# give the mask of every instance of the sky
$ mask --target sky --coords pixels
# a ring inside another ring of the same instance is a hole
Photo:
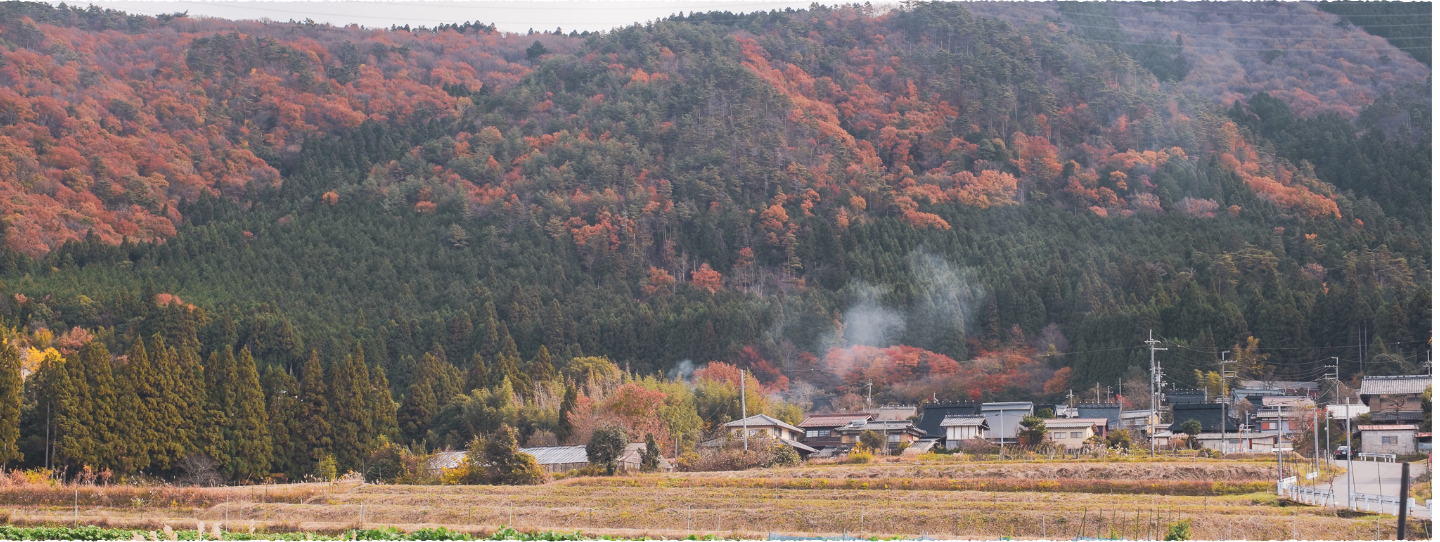
[[[268,19],[280,22],[309,19],[338,26],[357,24],[364,27],[387,28],[393,25],[430,26],[471,21],[496,24],[499,31],[523,33],[531,30],[602,31],[666,17],[678,13],[714,11],[748,12],[790,8],[801,9],[817,2],[812,0],[790,1],[722,0],[581,0],[435,1],[406,0],[388,1],[336,0],[328,1],[246,1],[224,0],[198,1],[172,0],[71,0],[72,5],[95,5],[137,14],[154,15],[186,11],[191,17],[204,16],[231,19]],[[827,4],[849,3],[832,0],[818,1]]]

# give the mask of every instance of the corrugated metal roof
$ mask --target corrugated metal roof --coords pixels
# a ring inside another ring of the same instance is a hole
[[[1419,428],[1414,425],[1361,425],[1356,428],[1360,431],[1415,431]]]
[[[544,465],[551,464],[588,463],[585,446],[556,446],[552,447],[520,448],[521,452],[534,456],[538,464]]]
[[[447,469],[452,469],[460,465],[464,458],[466,451],[446,451],[435,453],[427,463],[427,468],[432,470]]]
[[[1419,394],[1423,393],[1426,387],[1431,385],[1431,377],[1424,375],[1410,375],[1408,376],[1389,376],[1367,377],[1363,378],[1359,394],[1364,395],[1388,395]]]

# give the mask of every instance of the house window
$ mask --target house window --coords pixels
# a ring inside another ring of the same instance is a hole
[[[1077,431],[1073,431],[1075,432],[1070,432],[1070,438],[1079,439],[1077,438],[1082,438],[1083,432]]]
[[[818,436],[821,437],[829,437],[832,431],[828,430],[819,430],[818,432]]]
[[[806,433],[806,437],[809,438],[813,438],[818,437],[819,431],[815,430],[807,430]]]
[[[897,443],[901,441],[901,435],[897,434],[888,435],[888,442]]]
[[[1398,437],[1394,436],[1382,436],[1382,444],[1398,444]]]

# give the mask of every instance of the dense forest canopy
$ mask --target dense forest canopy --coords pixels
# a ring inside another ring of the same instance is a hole
[[[1209,386],[1221,350],[1247,351],[1243,376],[1313,381],[1338,356],[1343,378],[1416,371],[1430,340],[1430,70],[1384,41],[1345,25],[1304,30],[1363,46],[1355,63],[1340,57],[1311,84],[1262,49],[1241,44],[1225,51],[1261,83],[1214,80],[1215,31],[1186,14],[1145,7],[1196,34],[1134,38],[1135,6],[1044,4],[1048,12],[1001,20],[953,3],[916,3],[886,13],[863,6],[746,14],[696,13],[601,34],[503,34],[484,24],[386,30],[129,15],[10,1],[0,6],[0,212],[4,214],[0,317],[27,377],[22,450],[28,463],[44,464],[46,409],[81,382],[114,396],[112,403],[172,405],[172,433],[126,437],[144,464],[100,464],[102,434],[64,444],[61,464],[170,472],[194,452],[229,460],[228,478],[307,474],[325,456],[351,468],[384,442],[457,447],[503,423],[519,427],[522,441],[572,441],[611,421],[672,445],[738,416],[740,368],[765,392],[751,410],[794,419],[801,409],[852,406],[870,381],[879,400],[1060,398],[1070,390],[1147,380],[1149,332],[1171,348],[1159,357],[1172,387]],[[269,417],[241,420],[217,414],[258,409]],[[70,405],[68,412],[97,416],[101,406]],[[264,435],[274,450],[245,449]],[[1282,78],[1293,86],[1257,92]]]

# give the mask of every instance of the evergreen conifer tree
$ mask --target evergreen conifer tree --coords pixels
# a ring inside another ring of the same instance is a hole
[[[554,432],[560,445],[565,445],[574,434],[574,425],[570,417],[577,404],[578,396],[576,389],[573,385],[567,385],[563,399],[559,409],[556,427]]]
[[[125,355],[125,363],[117,380],[118,395],[117,400],[117,433],[115,455],[120,473],[136,473],[150,466],[150,443],[156,439],[145,404],[149,366],[148,355],[142,340],[136,339]]]
[[[272,444],[269,434],[269,424],[263,392],[260,385],[258,372],[253,357],[248,348],[243,348],[233,364],[237,378],[231,415],[231,440],[234,453],[229,470],[233,478],[240,480],[256,479],[268,475]]]
[[[532,382],[536,385],[551,380],[555,377],[555,372],[553,362],[547,347],[542,345],[539,349],[535,358],[531,360],[529,371],[529,375]]]
[[[205,383],[203,367],[200,362],[197,342],[187,341],[177,350],[175,376],[181,421],[179,426],[180,438],[184,448],[181,457],[187,457],[200,451],[205,441],[204,432],[208,423],[208,390]]]
[[[24,459],[17,446],[20,433],[21,395],[22,390],[21,363],[18,350],[14,344],[6,340],[0,347],[0,465],[5,465],[12,461]]]
[[[271,459],[271,468],[294,479],[303,475],[301,469],[309,464],[308,454],[304,452],[298,442],[299,385],[295,378],[277,365],[272,365],[267,367],[262,379],[262,386],[266,395],[266,407],[272,448]]]
[[[142,388],[142,403],[147,412],[142,412],[142,423],[155,423],[154,438],[150,445],[150,458],[152,466],[160,470],[168,470],[185,456],[188,443],[183,432],[185,418],[182,414],[183,402],[181,398],[185,394],[182,390],[186,380],[179,377],[178,354],[175,349],[168,347],[163,336],[157,334],[152,337],[149,352],[149,369],[146,373],[149,379]]]
[[[417,441],[423,437],[428,429],[431,420],[438,410],[438,406],[431,386],[426,382],[417,381],[411,385],[403,399],[402,404],[397,415],[397,420],[403,438],[410,442]]]
[[[467,373],[463,392],[467,393],[473,390],[489,386],[489,379],[487,369],[483,355],[479,353],[475,353],[472,357],[471,364]]]
[[[228,477],[233,475],[232,465],[236,453],[234,436],[236,415],[235,408],[236,381],[237,377],[234,357],[228,347],[223,347],[211,354],[204,370],[208,399],[206,403],[206,425],[202,440],[202,450],[219,464],[224,475]]]
[[[369,381],[367,370],[363,360],[363,351],[358,349],[355,353],[347,356],[344,362],[332,366],[330,382],[330,407],[332,411],[332,451],[340,470],[358,468],[371,437],[371,414],[366,410],[370,402],[368,395]]]
[[[307,459],[306,471],[328,451],[331,445],[331,431],[328,387],[325,381],[325,375],[317,352],[312,350],[308,359],[302,367],[297,422],[297,443]]]
[[[370,411],[373,416],[371,422],[373,432],[376,438],[383,438],[388,442],[397,442],[400,437],[397,415],[398,404],[393,400],[390,384],[385,371],[377,365],[371,372],[371,400]]]
[[[93,446],[89,431],[91,424],[88,397],[88,383],[85,378],[82,363],[78,360],[78,353],[62,361],[56,369],[54,385],[50,391],[54,406],[53,411],[54,428],[53,439],[54,456],[57,463],[70,467],[78,467],[84,464]]]
[[[94,446],[85,463],[97,469],[107,468],[114,469],[118,468],[117,457],[115,450],[119,430],[117,426],[118,404],[114,371],[110,353],[101,341],[91,341],[82,346],[78,354],[80,363],[83,367],[90,396],[90,436]]]

